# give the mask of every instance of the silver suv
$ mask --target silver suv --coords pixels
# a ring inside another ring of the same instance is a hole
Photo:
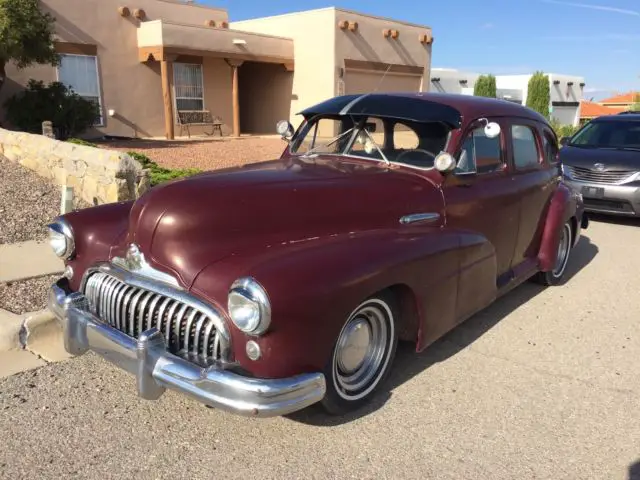
[[[565,137],[561,139],[560,157],[565,181],[583,195],[586,211],[625,216],[640,216],[640,114],[631,113],[623,115],[613,115],[598,117],[587,124],[572,137]]]

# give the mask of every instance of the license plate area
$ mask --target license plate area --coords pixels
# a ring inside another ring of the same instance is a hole
[[[602,198],[604,197],[605,189],[602,187],[596,187],[586,186],[582,188],[582,192],[583,196],[587,197],[596,198]]]

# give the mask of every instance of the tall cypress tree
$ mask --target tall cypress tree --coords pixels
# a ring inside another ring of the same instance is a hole
[[[477,80],[474,87],[474,95],[493,98],[497,97],[496,79],[494,75],[488,74],[490,75],[481,75]]]
[[[550,104],[550,92],[549,77],[542,72],[538,71],[531,76],[528,85],[528,90],[526,104],[528,107],[538,112],[549,120],[550,114],[549,108]]]

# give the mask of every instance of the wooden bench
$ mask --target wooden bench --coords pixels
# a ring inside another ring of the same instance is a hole
[[[180,127],[180,135],[182,135],[183,129],[186,129],[190,139],[190,126],[210,126],[212,129],[211,133],[205,132],[208,135],[213,135],[217,130],[222,137],[222,119],[217,116],[213,116],[209,110],[181,110],[177,112],[178,114],[178,124]]]

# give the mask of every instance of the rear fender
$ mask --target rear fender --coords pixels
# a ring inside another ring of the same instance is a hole
[[[546,217],[540,249],[538,253],[538,262],[540,271],[546,272],[552,270],[556,261],[558,244],[561,230],[565,223],[575,216],[576,212],[576,199],[569,188],[561,182],[553,195]]]

